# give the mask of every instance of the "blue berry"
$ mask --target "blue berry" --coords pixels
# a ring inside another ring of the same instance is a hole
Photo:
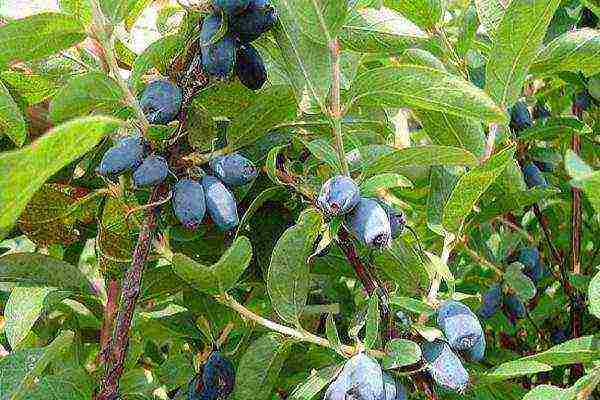
[[[175,216],[182,224],[186,228],[194,230],[201,224],[206,212],[206,207],[204,190],[201,184],[196,181],[189,179],[183,179],[176,184],[173,190],[173,196],[172,203]]]
[[[485,355],[486,345],[485,335],[482,335],[475,343],[472,347],[465,352],[466,355],[471,361],[478,362],[483,360]]]
[[[451,347],[456,350],[468,350],[472,348],[483,335],[483,330],[475,314],[465,305],[457,301],[450,300],[443,303],[438,311],[437,318],[438,325],[445,335]]]
[[[106,176],[115,176],[134,169],[138,167],[142,163],[145,150],[143,140],[140,136],[134,135],[120,140],[117,145],[110,148],[104,155],[96,171],[99,175]]]
[[[258,170],[251,161],[237,153],[234,153],[229,155],[216,157],[210,161],[209,165],[215,176],[217,177],[230,187],[241,186],[245,185],[253,181],[258,176]]]
[[[398,381],[388,374],[389,373],[383,372],[384,392],[384,400],[407,400],[407,391],[405,387]]]
[[[539,281],[543,276],[544,272],[539,251],[535,246],[530,248],[525,248],[520,251],[518,261],[523,264],[525,268],[523,272],[535,283],[539,282]]]
[[[163,182],[167,178],[169,171],[168,165],[165,159],[159,156],[148,156],[143,162],[135,171],[133,175],[133,180],[135,187],[142,187],[155,186]]]
[[[526,184],[529,188],[540,187],[544,187],[548,186],[548,182],[539,169],[534,163],[529,163],[523,167],[523,172]]]
[[[235,371],[233,365],[230,360],[222,356],[219,352],[215,351],[210,356],[203,367],[203,374],[202,381],[205,395],[210,395],[209,398],[220,399],[225,399],[230,395],[233,390],[235,381]]]
[[[206,175],[202,179],[202,185],[204,189],[206,202],[206,207],[208,212],[216,226],[225,231],[231,230],[239,224],[239,220],[236,201],[233,195],[221,181],[213,176]]]
[[[322,211],[329,216],[335,216],[347,214],[360,202],[360,191],[357,185],[352,178],[342,175],[338,175],[327,180],[322,187],[318,196],[317,203]]]
[[[173,83],[167,80],[157,80],[146,86],[140,97],[140,104],[142,109],[148,120],[152,124],[164,125],[174,120],[179,113],[182,103],[183,94],[180,88]]]
[[[386,212],[388,216],[390,223],[392,238],[396,238],[400,236],[404,233],[406,226],[406,219],[404,213],[400,211],[396,211],[393,207],[381,201],[380,203]]]
[[[369,357],[363,354],[357,354],[346,362],[341,372],[338,376],[331,384],[325,394],[323,400],[341,400],[350,399],[373,400],[384,400],[384,392],[383,373],[379,364]]]
[[[229,78],[233,71],[236,60],[236,46],[235,41],[230,35],[226,35],[215,41],[214,37],[219,31],[221,24],[221,17],[217,15],[213,15],[206,18],[203,24],[200,36],[202,42],[201,49],[203,70],[210,76],[220,79],[225,79]]]
[[[391,240],[391,228],[389,219],[387,213],[376,200],[367,198],[361,198],[360,203],[346,216],[346,221],[352,232],[357,239],[365,245],[369,247],[380,248],[384,248],[389,247]]]
[[[277,21],[277,14],[274,8],[267,3],[256,1],[252,1],[250,5],[246,11],[232,18],[229,25],[231,34],[241,43],[246,44],[252,42],[271,29]]]
[[[263,59],[256,49],[250,44],[240,45],[237,50],[236,59],[237,60],[235,68],[236,74],[241,83],[249,89],[256,91],[262,88],[267,79],[267,71]]]
[[[478,313],[482,318],[487,319],[489,318],[498,311],[502,304],[502,292],[501,285],[497,284],[491,286],[489,290],[484,293],[482,297],[482,306],[478,309]]]
[[[426,343],[422,348],[423,356],[427,364],[426,367],[435,383],[445,389],[457,392],[462,393],[466,390],[469,384],[469,376],[458,356],[453,352],[448,344],[440,339],[430,343]]]
[[[230,16],[236,15],[246,10],[251,2],[250,0],[213,0],[213,6],[218,10],[222,11]]]
[[[526,313],[526,308],[523,302],[516,294],[511,294],[505,297],[504,302],[508,315],[512,320],[521,319],[525,317]]]
[[[513,131],[517,133],[530,128],[534,126],[531,115],[528,108],[526,103],[522,101],[518,101],[511,109],[511,119],[510,126]]]

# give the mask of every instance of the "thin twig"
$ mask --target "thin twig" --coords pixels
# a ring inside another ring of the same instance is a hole
[[[330,111],[330,116],[332,120],[332,129],[335,141],[335,144],[341,168],[344,175],[349,175],[349,168],[344,149],[342,125],[341,94],[341,76],[340,53],[340,47],[338,39],[335,38],[330,41],[329,45],[332,61],[332,87]]]
[[[154,208],[147,212],[146,217],[141,227],[137,243],[133,253],[133,261],[131,266],[124,275],[121,297],[121,305],[117,317],[117,321],[113,335],[109,360],[106,366],[105,374],[101,382],[101,388],[95,400],[113,400],[118,393],[119,380],[123,372],[125,359],[129,342],[129,333],[135,308],[141,289],[142,275],[154,236],[156,225],[156,213]],[[150,203],[154,202],[159,198],[160,188],[156,188],[151,196]]]
[[[491,269],[500,277],[502,277],[504,273],[503,269],[498,266],[479,254],[474,250],[470,248],[464,241],[461,245],[461,247],[472,259],[481,264],[486,266]]]

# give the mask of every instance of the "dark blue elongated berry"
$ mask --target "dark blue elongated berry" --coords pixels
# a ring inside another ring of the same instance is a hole
[[[356,355],[347,361],[337,378],[332,382],[325,393],[324,400],[340,400],[351,399],[374,400],[384,400],[384,394],[383,373],[379,364],[369,357],[361,353]]]
[[[234,367],[231,361],[224,357],[219,352],[215,351],[210,356],[203,367],[203,375],[202,379],[205,394],[215,395],[214,399],[225,399],[230,395],[233,390],[235,381],[235,372]]]
[[[216,157],[209,162],[209,165],[215,176],[222,180],[227,185],[231,187],[242,186],[251,182],[258,176],[258,170],[251,161],[237,153],[234,153],[229,155]]]
[[[540,187],[544,187],[548,186],[548,182],[539,169],[534,163],[529,163],[523,167],[523,171],[524,177],[526,183],[529,188]]]
[[[209,75],[218,79],[226,79],[230,77],[233,71],[236,59],[236,46],[235,41],[230,35],[225,35],[217,41],[201,46],[202,60],[203,70]]]
[[[543,172],[548,172],[550,173],[554,171],[555,170],[555,166],[552,162],[544,161],[535,161],[536,166]]]
[[[519,257],[518,261],[525,267],[523,272],[535,283],[539,282],[539,280],[543,277],[544,271],[539,251],[536,247],[531,247],[522,249],[519,253]]]
[[[384,388],[384,400],[407,400],[407,391],[405,387],[397,380],[392,377],[388,373],[384,372],[383,374]]]
[[[267,71],[263,59],[256,49],[251,44],[245,44],[238,47],[236,59],[236,74],[242,84],[248,88],[255,91],[261,89],[267,80]]]
[[[167,178],[169,171],[168,165],[165,159],[159,156],[148,156],[143,162],[135,171],[133,175],[133,182],[136,187],[142,187],[155,186],[163,182]]]
[[[346,217],[346,221],[355,237],[365,245],[369,247],[382,248],[389,247],[391,240],[391,228],[389,219],[386,212],[376,200],[362,197],[360,201]]]
[[[143,139],[139,135],[134,135],[122,139],[114,146],[109,149],[104,155],[96,171],[99,175],[106,176],[115,176],[134,169],[138,167],[142,163],[145,151]]]
[[[172,203],[175,216],[181,223],[186,228],[194,230],[201,224],[206,212],[206,207],[205,196],[203,187],[199,182],[189,179],[182,179],[174,186],[173,193]]]
[[[270,30],[274,26],[277,21],[277,14],[274,8],[267,3],[260,1],[251,1],[251,3],[246,11],[232,18],[229,25],[230,32],[240,43],[247,44],[257,39],[263,34]]]
[[[202,184],[205,194],[207,210],[213,221],[221,230],[226,231],[230,230],[239,224],[239,220],[236,201],[233,195],[225,185],[220,180],[213,176],[207,175],[202,178]]]
[[[208,44],[215,41],[216,37],[220,30],[222,23],[222,18],[220,14],[216,13],[208,16],[203,20],[202,25],[200,32],[200,36],[201,44]]]
[[[157,80],[147,85],[140,97],[140,105],[150,123],[160,125],[168,124],[176,118],[180,110],[182,102],[182,91],[177,85],[167,80]]]
[[[457,301],[450,300],[443,303],[439,309],[437,315],[437,321],[438,325],[445,335],[450,346],[456,350],[470,350],[483,335],[483,330],[475,314],[465,305]]]
[[[517,133],[530,128],[533,127],[533,123],[531,115],[526,103],[522,101],[518,101],[511,109],[511,119],[510,126],[513,131]]]
[[[462,394],[467,388],[469,384],[469,376],[458,356],[454,353],[446,342],[439,340],[430,343],[426,343],[422,348],[423,356],[427,364],[426,368],[436,384],[448,390],[454,391]]]
[[[251,1],[249,0],[213,0],[213,6],[218,10],[222,11],[230,16],[233,16],[243,12],[247,9]]]
[[[568,336],[567,332],[563,329],[556,329],[556,330],[552,332],[550,337],[551,341],[554,345],[557,345],[562,343],[568,340]]]
[[[542,104],[537,103],[534,108],[532,117],[537,120],[537,119],[544,120],[551,118],[551,112]]]
[[[509,318],[513,320],[520,319],[524,318],[526,314],[526,308],[524,303],[516,294],[511,294],[505,297],[504,302]]]
[[[489,290],[484,293],[482,297],[482,306],[478,309],[478,313],[482,318],[487,319],[489,318],[498,311],[502,304],[502,292],[501,285],[497,284],[491,286]]]
[[[573,105],[579,112],[583,111],[587,111],[590,107],[592,102],[592,98],[588,91],[584,89],[584,91],[579,92],[574,95]]]
[[[327,180],[323,185],[318,196],[317,203],[322,211],[327,215],[331,216],[344,215],[351,211],[360,201],[360,191],[358,186],[352,178],[342,175],[338,175]]]

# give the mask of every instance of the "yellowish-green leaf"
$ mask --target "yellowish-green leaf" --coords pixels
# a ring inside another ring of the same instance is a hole
[[[21,112],[17,105],[14,101],[9,92],[2,82],[0,80],[0,134],[5,134],[12,140],[15,145],[22,146],[26,140],[27,134],[27,127],[25,121]]]

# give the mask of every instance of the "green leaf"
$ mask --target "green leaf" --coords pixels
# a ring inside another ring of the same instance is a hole
[[[416,343],[412,341],[403,339],[394,339],[387,342],[385,346],[385,356],[383,357],[382,364],[383,368],[388,369],[397,369],[418,363],[421,360],[422,354],[420,346]]]
[[[57,374],[42,376],[35,386],[27,391],[27,400],[78,400],[91,399],[93,395],[93,385],[92,380],[85,370],[81,369],[70,368],[64,370]]]
[[[348,5],[348,0],[328,1],[330,0],[273,0],[274,4],[277,10],[296,22],[302,34],[307,36],[313,41],[327,46],[331,40],[337,36],[339,30],[344,22],[346,16]]]
[[[238,228],[237,235],[242,231],[247,223],[257,210],[261,208],[265,203],[271,200],[283,200],[288,193],[285,189],[279,186],[275,186],[277,187],[272,187],[265,190],[255,197],[251,204],[247,207],[241,220]]]
[[[391,67],[386,67],[369,70],[358,76],[352,84],[349,95],[353,106],[409,107],[441,112],[482,121],[507,123],[507,115],[483,91],[472,84],[456,76],[440,70],[422,66],[412,65],[400,65]]]
[[[10,254],[0,258],[0,282],[19,284],[23,286],[48,287],[52,287],[84,295],[94,295],[90,283],[84,274],[77,268],[63,261],[45,255],[33,253],[25,253],[21,254]]]
[[[290,8],[291,0],[278,0],[284,7],[278,7],[280,24],[276,25],[272,31],[280,51],[279,62],[285,70],[293,86],[297,98],[301,99],[307,93],[319,104],[321,111],[326,112],[327,99],[331,82],[331,58],[328,46],[316,42],[302,32],[302,29]]]
[[[455,291],[455,279],[447,264],[440,257],[435,254],[428,252],[424,252],[430,260],[432,268],[436,275],[441,276],[444,281],[445,281],[449,291],[449,295],[452,296]]]
[[[429,40],[428,35],[404,17],[388,9],[361,8],[352,12],[350,19],[343,26],[339,39],[345,49],[362,53],[397,54],[407,48],[424,43]]]
[[[421,27],[428,29],[432,29],[440,22],[444,9],[444,5],[441,0],[384,0],[383,3],[386,7],[396,10],[409,19]]]
[[[35,348],[13,352],[9,355],[0,359],[0,388],[0,400],[13,400],[20,397],[26,398],[27,386],[31,384],[34,379],[42,374],[49,363],[53,361],[72,343],[74,335],[72,331],[64,331],[51,343],[47,346],[43,348]]]
[[[19,147],[23,145],[27,137],[27,126],[20,110],[7,89],[0,80],[0,132],[6,135]]]
[[[369,178],[360,184],[361,194],[365,197],[372,197],[377,196],[379,189],[388,189],[401,187],[406,188],[412,188],[413,186],[412,182],[407,178],[399,174],[391,173],[386,173],[378,175]]]
[[[487,34],[493,39],[508,6],[511,2],[511,0],[476,0],[474,1],[481,23],[485,29]]]
[[[475,120],[437,112],[418,110],[414,111],[417,117],[421,122],[425,131],[434,144],[453,147],[459,147],[469,151],[477,157],[481,157],[484,153],[485,145],[485,136],[481,122]]]
[[[589,312],[595,316],[600,319],[600,270],[594,277],[590,283],[588,293],[589,303]]]
[[[142,78],[145,73],[152,68],[157,68],[160,73],[166,75],[167,69],[171,60],[184,49],[185,45],[183,38],[178,35],[169,35],[161,38],[149,45],[135,60],[132,66],[131,77],[130,79],[133,87],[139,91],[143,86]]]
[[[333,365],[317,370],[313,370],[306,381],[296,386],[288,398],[290,400],[311,400],[317,396],[336,376],[340,368],[338,365]]]
[[[568,173],[573,179],[570,183],[573,186],[582,190],[587,197],[596,212],[600,213],[600,171],[593,171],[577,154],[570,150],[568,150],[565,156],[565,166]]]
[[[337,173],[340,173],[341,171],[336,151],[326,140],[322,139],[317,139],[310,141],[301,138],[303,144],[306,146],[313,156],[322,161],[326,163],[331,169]]]
[[[548,385],[539,385],[526,394],[523,398],[523,400],[567,400],[571,398],[568,395],[568,390],[562,389],[554,386]]]
[[[0,72],[0,78],[30,105],[37,104],[53,96],[57,90],[58,84],[51,80],[44,75],[38,75],[11,70],[7,70]]]
[[[528,360],[515,360],[517,361],[512,361],[502,364],[480,378],[480,383],[487,384],[511,379],[522,376],[529,375],[541,372],[545,372],[553,370],[551,366],[540,362]]]
[[[473,166],[478,165],[478,160],[473,154],[463,149],[452,147],[429,145],[423,146],[411,147],[394,151],[379,158],[367,166],[365,170],[367,176],[373,176],[384,173],[389,173],[399,170],[404,167],[413,166],[456,165],[460,165]]]
[[[4,314],[6,321],[5,331],[7,339],[13,349],[18,348],[19,343],[28,335],[31,329],[45,308],[49,295],[57,290],[55,288],[45,287],[25,287],[17,286],[12,290],[5,307]]]
[[[68,48],[82,41],[86,37],[85,28],[79,20],[69,15],[49,12],[37,14],[21,19],[11,21],[0,28],[0,69],[4,69],[10,63],[17,61],[32,61],[46,57]]]
[[[283,321],[293,324],[299,325],[299,318],[306,303],[310,281],[310,272],[307,260],[312,251],[313,245],[320,231],[323,220],[321,214],[315,210],[309,209],[302,213],[296,225],[286,230],[277,242],[272,255],[267,278],[267,286],[273,307]]]
[[[513,263],[507,267],[504,274],[504,279],[515,292],[517,296],[521,298],[524,301],[530,301],[536,294],[536,286],[532,280],[522,272],[523,265],[519,263]]]
[[[558,366],[579,363],[586,363],[598,358],[600,355],[600,346],[599,339],[593,336],[587,336],[570,340],[554,347],[544,352],[524,358],[524,360],[536,361],[553,366]]]
[[[489,59],[494,61],[487,64],[486,77],[486,92],[500,105],[504,107],[511,107],[521,95],[522,87],[527,75],[530,66],[533,62],[546,33],[547,28],[561,0],[520,0],[511,2],[502,19],[495,36],[495,41]]]
[[[458,41],[456,45],[456,50],[459,56],[465,57],[469,49],[473,48],[473,43],[476,37],[477,30],[479,26],[479,20],[475,4],[470,4],[464,12],[461,24],[461,28],[459,34]]]
[[[458,174],[449,168],[439,166],[435,166],[431,168],[430,181],[430,188],[427,203],[427,224],[430,230],[442,236],[446,235],[443,225],[443,214],[445,206],[459,178]]]
[[[0,210],[0,238],[4,237],[17,219],[33,195],[47,179],[62,168],[88,152],[106,135],[122,124],[122,122],[104,117],[87,117],[74,120],[54,128],[32,144],[20,150],[0,154],[0,202],[3,206]]]
[[[366,349],[369,350],[374,348],[378,345],[379,333],[380,318],[379,309],[379,296],[375,295],[370,296],[368,304],[365,331],[365,335],[364,344]]]
[[[59,0],[58,2],[61,10],[65,13],[73,16],[80,20],[86,26],[91,23],[92,17],[91,4],[90,6],[89,0]]]
[[[564,117],[553,118],[542,124],[536,124],[535,126],[524,131],[519,136],[519,140],[523,141],[532,142],[537,140],[550,141],[561,138],[566,139],[575,134],[590,136],[594,133],[590,127],[575,117],[564,116]]]
[[[548,75],[563,71],[581,72],[588,76],[590,76],[600,72],[600,31],[593,29],[586,28],[567,32],[556,38],[543,49],[537,56],[531,68],[532,73]]]
[[[460,177],[453,190],[444,208],[443,221],[443,226],[450,232],[458,232],[461,228],[463,221],[470,213],[476,203],[481,196],[504,170],[508,164],[512,159],[515,149],[510,147],[497,154],[484,164],[476,167]]]
[[[414,299],[406,297],[396,296],[392,296],[389,301],[390,304],[398,306],[403,309],[407,311],[411,312],[415,314],[423,314],[429,316],[433,315],[436,311],[432,307],[425,303],[421,301]]]
[[[289,86],[273,86],[261,91],[254,101],[248,104],[246,108],[233,118],[227,132],[228,145],[232,146],[236,149],[250,145],[260,138],[266,135],[268,131],[285,122],[295,119],[297,104],[293,93]]]
[[[270,399],[274,386],[284,362],[287,357],[292,341],[277,333],[271,333],[263,336],[251,344],[242,357],[238,367],[235,381],[236,383],[232,398],[236,400],[265,400]]]
[[[200,291],[210,294],[219,294],[225,292],[235,286],[242,273],[246,270],[252,258],[252,247],[250,242],[245,236],[239,236],[224,254],[217,263],[211,266],[206,266],[198,263],[185,255],[177,253],[173,257],[173,269],[181,278]]]
[[[123,96],[121,90],[115,82],[105,74],[98,72],[89,72],[84,74],[75,76],[62,88],[58,92],[50,104],[50,118],[57,123],[63,122],[77,116],[83,116],[95,113],[103,113],[114,114],[123,109],[124,105],[122,98]]]
[[[129,10],[135,2],[135,0],[99,0],[99,4],[103,14],[114,24],[121,22],[127,15]]]

